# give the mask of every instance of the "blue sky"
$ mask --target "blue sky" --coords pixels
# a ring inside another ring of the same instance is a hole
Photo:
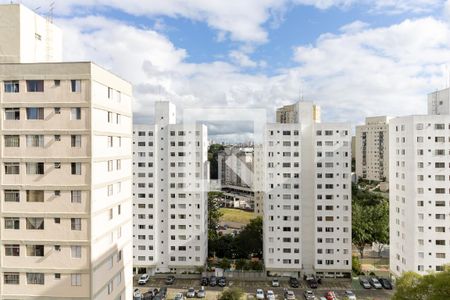
[[[180,116],[185,108],[219,107],[236,109],[243,108],[262,108],[267,110],[268,121],[273,121],[273,114],[276,107],[297,101],[301,90],[305,100],[313,101],[322,106],[322,121],[361,123],[365,116],[418,114],[425,113],[427,93],[446,86],[446,65],[450,66],[450,0],[189,0],[130,0],[126,1],[90,0],[55,0],[55,23],[64,30],[64,60],[93,60],[130,81],[134,86],[136,123],[149,123],[152,119],[154,101],[164,99],[176,103]],[[23,3],[31,8],[41,6],[38,12],[45,13],[49,3],[45,0],[24,0]],[[211,134],[218,139],[232,140],[237,136],[216,126]],[[244,125],[238,134],[245,137],[247,133]]]

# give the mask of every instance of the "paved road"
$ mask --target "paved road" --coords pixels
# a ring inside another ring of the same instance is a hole
[[[326,281],[318,287],[320,288],[313,290],[317,297],[324,296],[326,292],[331,290],[335,292],[339,299],[343,299],[345,289],[346,290],[353,290],[359,300],[365,299],[378,300],[390,299],[393,293],[392,291],[384,290],[377,290],[373,289],[367,290],[362,289],[360,286],[353,284],[348,280],[342,280]],[[255,292],[258,287],[266,291],[272,289],[277,296],[277,299],[283,299],[283,289],[288,288],[294,292],[297,299],[303,299],[303,293],[307,287],[303,281],[301,281],[301,287],[293,289],[289,287],[287,282],[282,281],[280,282],[281,286],[277,288],[271,287],[271,283],[268,281],[235,281],[231,280],[227,283],[229,287],[238,287],[246,293],[248,299],[254,298]],[[172,285],[168,287],[168,300],[172,300],[174,295],[178,292],[184,292],[190,287],[194,287],[196,290],[200,288],[200,281],[197,279],[176,279],[176,282]],[[135,279],[135,286],[144,292],[151,288],[166,286],[164,283],[164,279],[152,278],[145,286],[138,286]],[[207,296],[207,300],[212,299],[217,299],[217,297],[223,289],[223,288],[217,286],[213,287],[205,287]]]

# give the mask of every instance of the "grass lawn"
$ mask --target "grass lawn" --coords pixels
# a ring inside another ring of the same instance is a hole
[[[227,222],[235,222],[244,224],[248,224],[250,220],[256,217],[256,216],[253,212],[249,212],[237,209],[227,208],[220,208],[220,210],[223,214],[221,218],[220,217],[220,221]]]

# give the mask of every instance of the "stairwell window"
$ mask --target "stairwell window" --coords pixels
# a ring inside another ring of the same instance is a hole
[[[27,92],[44,92],[44,81],[42,80],[27,80],[26,82],[27,88]]]
[[[4,92],[7,93],[19,93],[19,81],[5,81],[4,84]]]
[[[43,120],[44,118],[44,108],[42,107],[28,107],[30,108],[26,108],[27,118],[27,120]]]
[[[75,107],[77,108],[71,108],[71,120],[81,120],[81,108],[79,107]]]
[[[81,163],[71,163],[71,174],[74,175],[81,175]]]

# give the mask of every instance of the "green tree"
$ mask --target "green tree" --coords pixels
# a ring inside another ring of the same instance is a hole
[[[218,225],[223,214],[220,210],[220,207],[218,201],[219,198],[223,197],[223,193],[221,192],[209,192],[208,195],[208,236],[209,240],[212,240],[217,238],[218,237],[217,230]]]
[[[237,257],[242,258],[249,258],[249,255],[257,256],[261,258],[262,256],[262,246],[263,248],[262,239],[263,238],[262,227],[263,225],[261,217],[256,217],[249,222],[235,238],[234,244],[235,244],[236,253]]]
[[[378,244],[378,255],[380,258],[385,245],[389,244],[389,204],[387,201],[383,201],[371,209],[371,217],[373,225],[371,229],[372,233],[372,240]]]
[[[363,252],[366,245],[372,241],[371,234],[371,230],[372,222],[370,214],[368,214],[366,208],[359,204],[353,202],[352,209],[352,241],[355,246],[358,250],[362,259],[364,254]]]
[[[431,300],[450,299],[450,269],[446,267],[446,270],[438,273],[431,273],[423,276],[413,272],[405,272],[396,282],[396,291],[392,298],[394,300]]]
[[[242,290],[238,288],[227,288],[229,289],[225,289],[221,294],[219,298],[219,300],[240,300],[243,296],[244,294]]]
[[[235,265],[235,269],[238,270],[245,270],[247,265],[247,260],[245,259],[238,259],[237,261],[236,259]]]
[[[228,269],[230,269],[231,265],[231,264],[230,260],[225,257],[225,258],[222,259],[219,264],[219,267],[225,270]]]
[[[211,144],[208,150],[208,159],[210,163],[210,179],[218,179],[218,153],[223,150],[224,150],[224,146],[220,144]]]

